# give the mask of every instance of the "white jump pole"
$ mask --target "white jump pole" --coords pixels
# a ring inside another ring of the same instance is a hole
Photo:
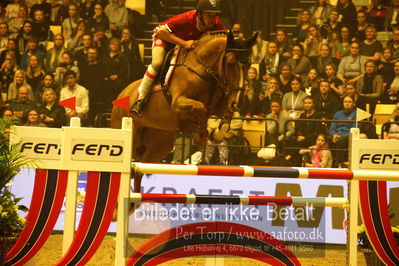
[[[118,198],[117,221],[116,243],[115,250],[115,265],[125,265],[129,254],[127,254],[128,248],[128,239],[129,211],[130,199],[129,201],[130,191],[130,183],[131,177],[130,172],[122,172],[121,175],[120,186]],[[122,121],[122,129],[131,129],[133,133],[134,126],[131,118],[124,117]]]
[[[64,230],[63,234],[62,255],[63,255],[67,252],[73,240],[75,233],[76,214],[77,198],[78,175],[79,171],[68,171],[68,179],[66,193],[66,203],[64,217]],[[72,117],[70,121],[70,127],[81,127],[81,123],[80,118],[76,117]]]
[[[347,264],[353,266],[357,266],[357,245],[358,247],[357,238],[358,215],[359,195],[359,180],[352,180],[348,182],[349,211],[347,219],[348,219],[347,244]],[[352,128],[350,132],[349,147],[349,152],[348,157],[350,158],[349,165],[349,170],[358,170],[359,168],[358,159],[356,155],[353,151],[355,150],[354,143],[354,139],[360,139],[360,132],[359,128]]]

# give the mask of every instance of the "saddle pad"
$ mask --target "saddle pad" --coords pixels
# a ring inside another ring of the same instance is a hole
[[[165,76],[165,83],[164,83],[166,87],[169,85],[169,82],[175,68],[175,64],[177,63],[178,59],[181,49],[181,47],[177,45],[174,51],[175,51],[171,59],[169,67],[167,72]]]

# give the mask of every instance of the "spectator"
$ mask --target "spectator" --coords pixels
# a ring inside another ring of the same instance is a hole
[[[23,26],[25,21],[29,20],[28,11],[27,7],[24,5],[20,5],[18,9],[18,16],[10,20],[8,25],[9,27],[9,31],[11,36],[15,37]]]
[[[4,63],[2,63],[0,70],[0,78],[1,76],[0,83],[0,96],[2,92],[3,93],[7,94],[9,86],[13,81],[15,73],[16,69],[17,71],[17,66],[14,53],[11,51],[9,51],[6,56],[5,59]]]
[[[128,21],[128,12],[126,7],[124,7],[124,1],[120,0],[110,0],[110,3],[105,7],[104,12],[107,16],[109,20],[110,24],[110,28],[111,32],[118,31],[116,32],[121,32],[123,28],[127,27]]]
[[[62,4],[59,8],[56,15],[55,22],[56,25],[61,25],[64,20],[68,18],[69,14],[69,4],[72,2],[69,0],[62,0]]]
[[[389,121],[390,123],[383,127],[383,138],[386,139],[394,139],[399,140],[399,106],[398,104],[393,112],[391,117]]]
[[[336,77],[337,68],[335,64],[331,63],[329,64],[327,64],[324,69],[324,73],[326,80],[330,83],[330,87],[332,91],[338,98],[343,96],[344,92],[344,86],[343,81]]]
[[[28,95],[31,97],[28,99],[32,101],[34,98],[33,93],[32,95],[32,90],[30,86],[26,81],[26,79],[25,72],[22,70],[18,70],[16,71],[15,72],[14,79],[13,83],[11,83],[8,90],[8,94],[7,99],[10,100],[11,100],[17,97],[18,89],[23,86],[27,88],[29,92]]]
[[[276,144],[280,150],[282,146],[281,144],[284,140],[284,134],[288,138],[294,135],[294,126],[292,122],[286,123],[290,118],[287,112],[281,108],[281,103],[276,99],[272,99],[271,104],[271,113],[266,116],[266,118],[274,119],[277,123],[273,121],[267,120],[267,132],[266,139],[267,137],[266,144],[268,145],[272,144]],[[276,130],[278,126],[278,131]]]
[[[142,61],[139,50],[138,43],[128,28],[122,29],[121,46],[121,51],[124,56],[128,59],[128,82],[131,82],[140,79],[143,75],[145,71],[145,67]]]
[[[37,39],[38,37],[39,42],[44,42],[48,40],[49,39],[50,29],[50,24],[49,20],[46,20],[44,13],[41,9],[38,9],[34,11],[32,26],[32,33]]]
[[[312,15],[311,23],[316,26],[320,28],[323,24],[327,22],[331,11],[333,8],[328,2],[328,0],[317,0],[316,5],[312,6],[309,11]]]
[[[71,3],[68,7],[68,18],[64,19],[62,23],[63,32],[65,41],[69,41],[73,36],[75,36],[77,32],[77,26],[78,22],[82,20],[82,19],[79,14],[77,4]]]
[[[259,116],[263,117],[271,112],[270,108],[272,99],[276,99],[280,102],[282,98],[282,94],[278,87],[278,81],[276,77],[272,76],[267,80],[266,89],[261,91],[259,95],[260,104],[258,106],[259,109],[256,109],[255,113]]]
[[[93,44],[98,50],[99,55],[101,56],[105,55],[108,49],[109,45],[109,40],[105,33],[105,29],[102,25],[98,25],[96,29],[96,32],[93,38]]]
[[[301,85],[302,81],[301,78],[296,77],[291,80],[291,91],[283,95],[282,106],[282,108],[288,112],[290,119],[297,119],[304,110],[303,99],[307,96],[305,92],[301,89]]]
[[[291,56],[292,45],[292,41],[290,37],[287,34],[285,30],[281,29],[277,29],[276,33],[276,37],[275,41],[277,46],[277,51],[282,60],[279,61],[283,62],[287,61]]]
[[[0,22],[7,22],[7,19],[5,15],[6,14],[5,7],[6,6],[0,5]]]
[[[327,44],[326,40],[324,40],[320,34],[319,30],[314,26],[310,26],[309,28],[309,32],[306,37],[306,39],[303,46],[304,48],[304,53],[311,61],[313,65],[315,65],[316,57],[320,55],[320,51],[321,47],[323,44]]]
[[[89,104],[90,102],[88,120],[89,124],[93,124],[96,113],[101,113],[111,111],[111,107],[108,96],[108,93],[104,85],[104,81],[105,75],[103,65],[99,63],[99,56],[96,47],[89,47],[87,54],[87,61],[82,64],[80,69],[81,73],[80,84],[88,90],[89,94]]]
[[[322,168],[331,168],[332,166],[333,160],[331,152],[328,148],[329,148],[326,136],[323,134],[319,134],[314,145],[306,149],[301,149],[299,153],[304,156],[303,160],[304,164],[303,166],[307,167]]]
[[[94,7],[94,15],[88,19],[87,28],[90,32],[94,34],[96,30],[96,28],[100,25],[104,27],[105,29],[109,29],[109,20],[107,16],[105,14],[102,6],[100,5],[102,4],[97,3]]]
[[[279,74],[277,77],[278,82],[278,86],[283,95],[291,90],[291,80],[295,77],[292,73],[292,71],[290,65],[287,63],[282,63],[279,68]]]
[[[80,16],[86,21],[91,17],[93,16],[95,11],[94,10],[94,5],[95,5],[97,1],[93,0],[85,0],[87,1],[82,1],[79,6],[79,8]]]
[[[237,23],[233,25],[231,30],[233,34],[234,38],[236,38],[245,39],[245,38],[241,30],[241,25]]]
[[[56,102],[56,95],[55,91],[51,88],[45,88],[42,95],[42,103],[40,106],[40,110],[43,115],[42,118],[42,122],[48,127],[57,128],[61,128],[61,127],[66,125],[67,118],[66,115],[65,108],[60,105]]]
[[[369,25],[371,24],[367,23],[367,16],[365,11],[361,10],[357,12],[357,28],[355,32],[353,37],[359,42],[361,43],[362,41],[366,39],[366,34],[365,34],[367,27],[371,26]]]
[[[314,92],[318,90],[319,86],[319,82],[320,78],[316,69],[314,68],[312,68],[309,72],[302,85],[303,85],[304,90],[307,95],[311,95],[315,93]]]
[[[259,110],[258,104],[259,106],[259,100],[258,95],[262,89],[261,84],[257,78],[257,73],[258,75],[256,68],[252,67],[250,67],[247,73],[247,76],[245,80],[245,87],[243,105],[241,109],[241,113],[247,116],[257,115],[257,112],[254,110]]]
[[[8,24],[6,23],[0,23],[0,52],[1,52],[7,49],[7,45],[9,37],[8,28]]]
[[[27,45],[29,40],[33,37],[32,30],[32,22],[27,20],[28,21],[25,21],[16,38],[17,43],[20,54],[22,56],[27,49]]]
[[[277,45],[275,42],[271,41],[272,42],[269,42],[267,46],[267,50],[264,58],[260,65],[260,76],[261,74],[263,80],[266,81],[271,77],[269,76],[276,76],[278,73],[278,69],[280,62],[280,56],[277,52]]]
[[[312,24],[311,23],[311,14],[309,10],[307,9],[303,9],[298,15],[298,20],[297,27],[293,34],[294,37],[293,40],[299,43],[303,44],[304,40],[305,41],[307,33],[309,32],[309,29]]]
[[[57,67],[62,60],[62,55],[66,50],[64,45],[65,45],[64,39],[63,35],[60,33],[55,35],[54,43],[54,47],[51,48],[47,51],[46,56],[45,65],[46,63],[46,70],[52,73],[54,73],[55,72]]]
[[[20,54],[17,48],[16,41],[15,39],[8,39],[7,45],[7,49],[2,51],[0,54],[0,64],[1,66],[4,62],[6,58],[7,53],[13,53],[13,59],[15,59],[17,67],[20,61]]]
[[[360,94],[359,94],[357,86],[356,86],[353,84],[347,84],[345,87],[345,91],[346,95],[350,96],[353,98],[354,102],[354,107],[356,107],[368,112],[373,113],[374,113],[376,102],[377,101],[374,102],[366,97]],[[366,106],[369,105],[369,107]]]
[[[359,94],[363,96],[374,98],[377,101],[381,97],[383,90],[383,80],[381,75],[377,74],[377,68],[376,63],[372,60],[368,60],[365,64],[365,72],[362,76],[357,82],[356,86],[359,90]]]
[[[399,61],[396,61],[394,65],[395,77],[390,85],[385,86],[385,87],[384,91],[381,97],[381,102],[385,104],[395,104],[399,102]]]
[[[330,64],[333,60],[331,56],[330,48],[327,44],[323,44],[320,48],[320,54],[316,58],[314,66],[319,74],[323,73],[326,65]]]
[[[26,86],[22,86],[18,88],[17,96],[16,98],[9,101],[8,104],[9,108],[13,111],[14,115],[21,120],[23,120],[24,111],[25,112],[33,108],[35,108],[35,104],[29,100],[30,96],[29,95],[29,90]]]
[[[81,118],[83,123],[85,123],[89,109],[89,99],[87,90],[83,87],[77,83],[77,76],[75,72],[69,69],[65,74],[65,78],[67,86],[61,89],[60,97],[60,101],[74,97],[76,97],[76,110],[72,110],[66,107],[66,114],[68,118],[77,116]]]
[[[389,41],[388,42],[386,47],[390,49],[392,54],[392,60],[394,60],[395,61],[399,59],[399,28],[394,28],[392,31],[392,39]]]
[[[0,115],[0,117],[5,119],[10,118],[12,118],[14,115],[13,111],[8,107],[2,107],[0,110],[1,117]]]
[[[360,46],[358,42],[355,41],[351,43],[350,50],[350,55],[342,59],[339,65],[338,74],[337,72],[337,77],[342,80],[343,83],[354,83],[358,81],[364,73],[364,66],[367,60],[365,57],[359,54],[359,50]]]
[[[86,29],[86,25],[85,21],[82,20],[77,23],[77,25],[76,30],[72,36],[68,43],[68,49],[75,52],[82,48],[83,42],[83,36],[87,33]]]
[[[338,40],[334,42],[333,46],[332,47],[332,57],[336,60],[335,63],[338,64],[342,58],[350,55],[350,48],[351,38],[349,28],[345,26],[341,27],[340,33],[338,36]]]
[[[27,116],[27,121],[25,125],[25,126],[40,127],[47,127],[46,124],[42,123],[41,115],[37,109],[36,108],[32,108],[34,109],[27,110],[26,114]]]
[[[38,91],[39,95],[38,102],[41,103],[42,103],[42,99],[44,90],[49,89],[56,91],[56,97],[58,98],[60,92],[58,89],[57,91],[55,90],[56,86],[55,87],[54,76],[53,77],[52,73],[46,73],[43,78],[42,83],[39,88]]]
[[[23,4],[22,0],[12,0],[6,7],[6,15],[5,13],[6,19],[11,20],[13,18],[17,17],[18,15],[19,6]]]
[[[368,6],[367,10],[368,16],[369,14],[368,19],[370,23],[374,25],[377,31],[383,31],[385,30],[384,25],[385,19],[387,15],[387,6],[384,6],[381,0],[371,0]]]
[[[373,25],[367,26],[365,32],[365,40],[362,41],[360,47],[360,54],[366,57],[366,59],[371,60],[378,62],[380,59],[382,54],[383,48],[382,44],[376,38],[376,31]]]
[[[104,55],[101,62],[102,62],[104,68],[106,79],[106,85],[109,87],[107,96],[110,101],[117,98],[117,96],[127,84],[128,68],[128,62],[126,58],[122,54],[120,51],[120,43],[121,45],[120,39],[114,37],[110,41],[109,48],[109,52]]]
[[[26,74],[26,78],[27,82],[31,87],[33,92],[34,100],[35,102],[39,102],[41,97],[40,86],[44,76],[44,71],[40,63],[39,58],[38,56],[34,54],[30,56],[27,68]]]
[[[297,147],[307,147],[311,145],[316,139],[317,135],[325,131],[325,130],[321,122],[309,121],[303,121],[300,119],[322,119],[322,115],[315,108],[314,100],[312,96],[306,96],[303,101],[304,108],[304,112],[300,115],[299,119],[295,121],[296,137]]]
[[[34,20],[35,13],[37,10],[41,10],[43,12],[44,20],[48,22],[49,24],[51,21],[51,16],[52,8],[51,4],[46,2],[46,0],[36,0],[36,3],[31,6],[30,11],[30,15],[33,20]]]
[[[293,45],[292,50],[292,56],[287,62],[290,66],[292,70],[292,74],[293,74],[298,77],[305,78],[308,72],[311,68],[312,66],[310,61],[303,53],[304,51],[302,46],[298,44],[297,45]]]
[[[258,33],[256,43],[256,44],[252,46],[251,58],[250,62],[253,64],[261,64],[263,61],[266,55],[267,50],[268,42],[263,39],[262,32],[261,30],[253,31],[254,35],[257,31]]]
[[[319,90],[313,96],[314,100],[315,108],[318,112],[320,112],[323,119],[331,119],[335,113],[339,110],[340,102],[339,104],[339,99],[332,91],[331,93],[330,84],[327,80],[322,80],[320,81]]]
[[[352,1],[353,0],[338,0],[337,5],[337,9],[340,14],[342,18],[341,20],[342,24],[348,28],[352,35],[353,34],[354,34],[356,30],[356,24],[353,22],[356,21],[357,15],[356,7],[355,6]]]
[[[80,76],[80,72],[78,67],[74,64],[73,57],[72,53],[69,51],[64,51],[62,55],[62,60],[59,64],[57,68],[56,67],[55,82],[59,85],[60,89],[66,85],[65,74],[68,70],[71,70],[75,72],[78,80]]]
[[[392,54],[391,50],[387,47],[383,50],[383,55],[380,63],[378,67],[378,74],[382,75],[384,85],[385,84],[390,84],[393,80],[395,78],[394,63],[393,59],[392,58]]]
[[[332,9],[329,14],[329,18],[327,22],[323,23],[323,24],[320,29],[320,32],[323,37],[324,38],[328,40],[328,42],[331,42],[333,33],[335,33],[338,35],[340,34],[341,30],[342,24],[338,21],[339,15],[338,11],[336,9]]]
[[[330,127],[330,131],[329,133],[331,138],[332,146],[337,149],[348,149],[348,141],[350,129],[356,127],[354,120],[356,120],[356,111],[354,107],[354,99],[350,96],[345,96],[343,99],[343,109],[336,112],[333,117],[333,120],[347,120],[353,122],[332,122]],[[339,150],[335,153],[333,166],[336,167],[340,166],[347,164],[348,158],[348,152]]]
[[[394,28],[397,28],[399,23],[399,0],[392,0],[392,5],[388,10],[387,16],[386,16],[384,25],[387,31]]]
[[[86,63],[87,63],[87,56],[88,48],[92,46],[92,37],[90,33],[85,32],[81,37],[82,46],[81,46],[75,51],[74,58],[77,63],[78,66],[80,66]],[[70,44],[72,43],[71,41]]]
[[[20,67],[25,70],[26,70],[28,65],[29,59],[32,55],[34,55],[38,56],[39,61],[41,65],[43,65],[44,59],[44,54],[39,48],[38,38],[32,37],[28,40],[27,48],[26,50],[21,57],[21,62]]]

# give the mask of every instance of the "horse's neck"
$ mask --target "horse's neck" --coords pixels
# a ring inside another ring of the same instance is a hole
[[[218,63],[222,54],[223,50],[225,46],[225,40],[222,38],[215,38],[203,43],[202,45],[201,42],[196,50],[195,50],[199,58],[209,67],[214,68]]]

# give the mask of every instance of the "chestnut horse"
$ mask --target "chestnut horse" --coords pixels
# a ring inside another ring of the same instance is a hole
[[[208,117],[212,115],[225,117],[228,123],[234,112],[239,109],[242,99],[242,91],[244,76],[249,66],[249,51],[256,39],[256,34],[248,40],[235,40],[231,33],[219,32],[213,32],[205,35],[197,41],[197,47],[193,50],[186,50],[182,49],[168,86],[171,97],[170,104],[162,91],[152,92],[148,98],[143,116],[139,118],[133,115],[134,128],[133,137],[133,151],[135,161],[148,162],[159,162],[173,149],[174,141],[174,132],[179,131],[190,133],[195,133],[195,143],[200,146],[205,144],[208,138],[207,123]],[[129,96],[131,105],[138,99],[137,89],[141,81],[139,80],[130,84],[119,94],[118,98]],[[112,112],[111,123],[112,128],[120,128],[122,118],[128,115],[128,111],[114,105]],[[135,175],[135,191],[139,193],[141,177]]]

